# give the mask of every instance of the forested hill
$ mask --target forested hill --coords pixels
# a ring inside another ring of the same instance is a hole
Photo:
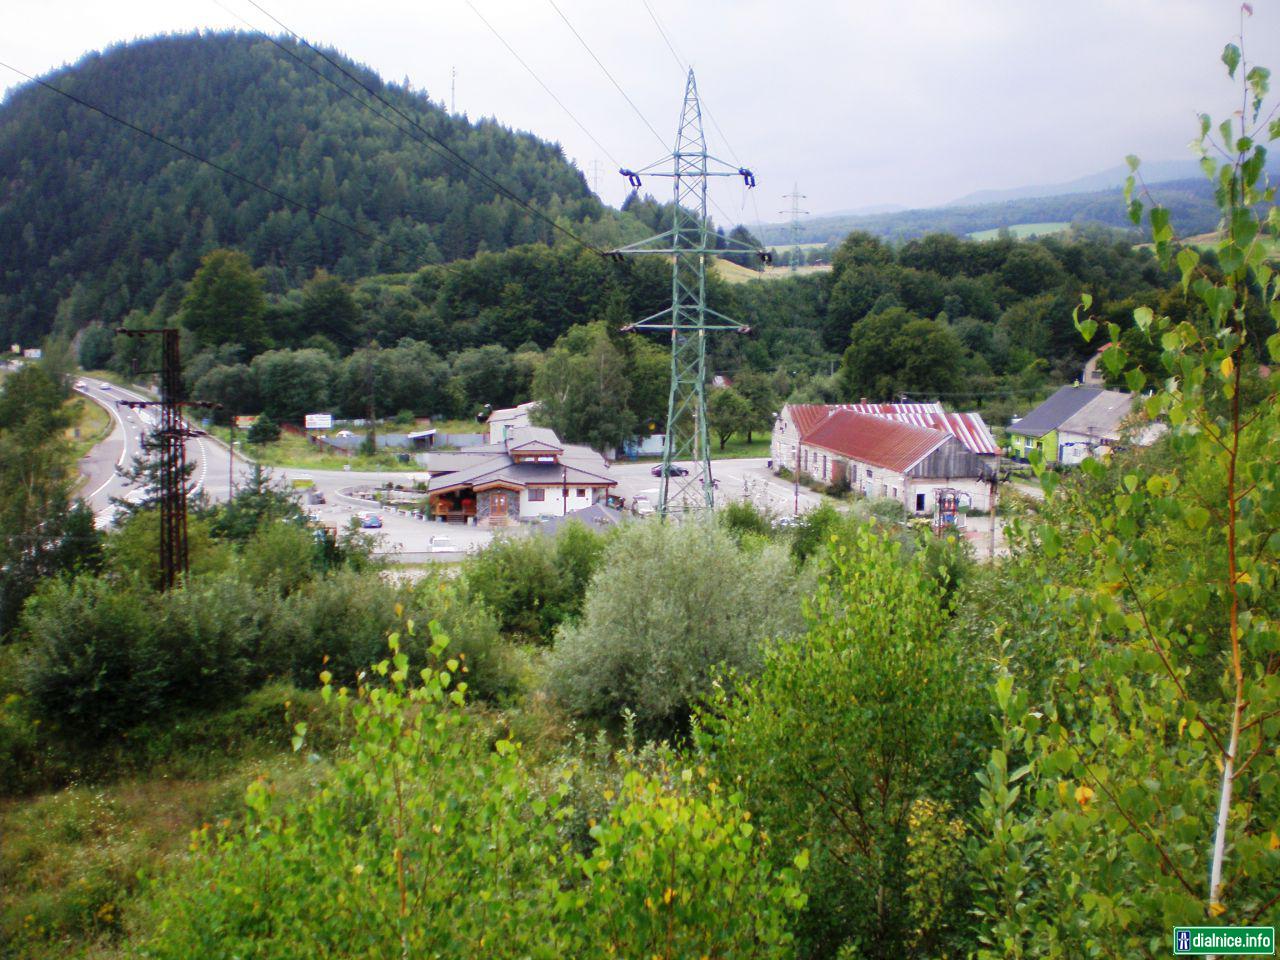
[[[280,289],[296,285],[321,267],[347,277],[411,268],[422,261],[444,261],[548,238],[551,228],[443,155],[388,124],[260,35],[207,33],[152,38],[94,53],[44,79],[60,88],[337,220],[353,223],[395,246],[380,245],[189,158],[32,83],[15,90],[0,109],[0,340],[30,342],[55,327],[75,330],[91,320],[116,321],[133,308],[149,309],[173,283],[189,281],[203,253],[221,245],[242,248]],[[431,134],[552,217],[576,223],[603,210],[558,146],[487,120],[475,123],[447,113],[421,93],[385,83],[370,71],[333,53],[329,55]],[[352,84],[313,51],[284,40],[281,44],[340,83]]]

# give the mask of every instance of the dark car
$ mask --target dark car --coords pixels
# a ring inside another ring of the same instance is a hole
[[[365,529],[378,529],[382,528],[383,524],[382,518],[375,514],[365,515],[361,520],[361,527]]]
[[[688,469],[677,464],[673,464],[669,467],[668,476],[685,476],[689,473]],[[651,470],[651,475],[657,477],[662,476],[663,470],[663,464],[657,464]]]

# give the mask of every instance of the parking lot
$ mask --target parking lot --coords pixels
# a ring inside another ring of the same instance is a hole
[[[795,512],[797,499],[793,485],[773,475],[764,458],[712,460],[712,475],[718,482],[715,502],[748,501],[761,510],[774,515],[788,515]],[[615,462],[609,474],[619,483],[614,493],[625,498],[628,508],[638,496],[645,497],[656,507],[658,502],[660,478],[652,475],[656,463],[639,463]],[[819,505],[821,498],[801,485],[798,498],[798,511],[803,513]]]

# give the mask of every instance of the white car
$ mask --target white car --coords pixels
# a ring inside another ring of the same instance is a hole
[[[460,552],[460,548],[451,538],[444,536],[432,536],[429,542],[429,552],[434,553],[449,553]]]
[[[634,514],[641,517],[645,517],[655,515],[656,511],[653,505],[646,496],[638,496],[633,499],[631,509]]]
[[[75,384],[75,388],[79,390],[83,390],[87,388],[87,383],[83,380],[77,380]]]

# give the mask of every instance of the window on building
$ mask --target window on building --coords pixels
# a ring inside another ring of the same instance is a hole
[[[849,463],[847,467],[849,474],[849,479],[851,483],[857,482],[858,476],[858,469],[855,464]]]
[[[828,465],[828,459],[827,455],[823,455],[822,464],[822,475],[824,479],[827,477]]]
[[[576,488],[576,496],[583,499],[587,494],[586,488]]]
[[[528,498],[530,502],[539,502],[545,500],[545,490],[541,488],[531,488],[528,492]]]
[[[896,487],[892,487],[891,490],[891,494],[892,498],[896,499],[898,495],[898,491]]]
[[[916,512],[921,513],[925,511],[926,495],[923,493],[916,493]]]

